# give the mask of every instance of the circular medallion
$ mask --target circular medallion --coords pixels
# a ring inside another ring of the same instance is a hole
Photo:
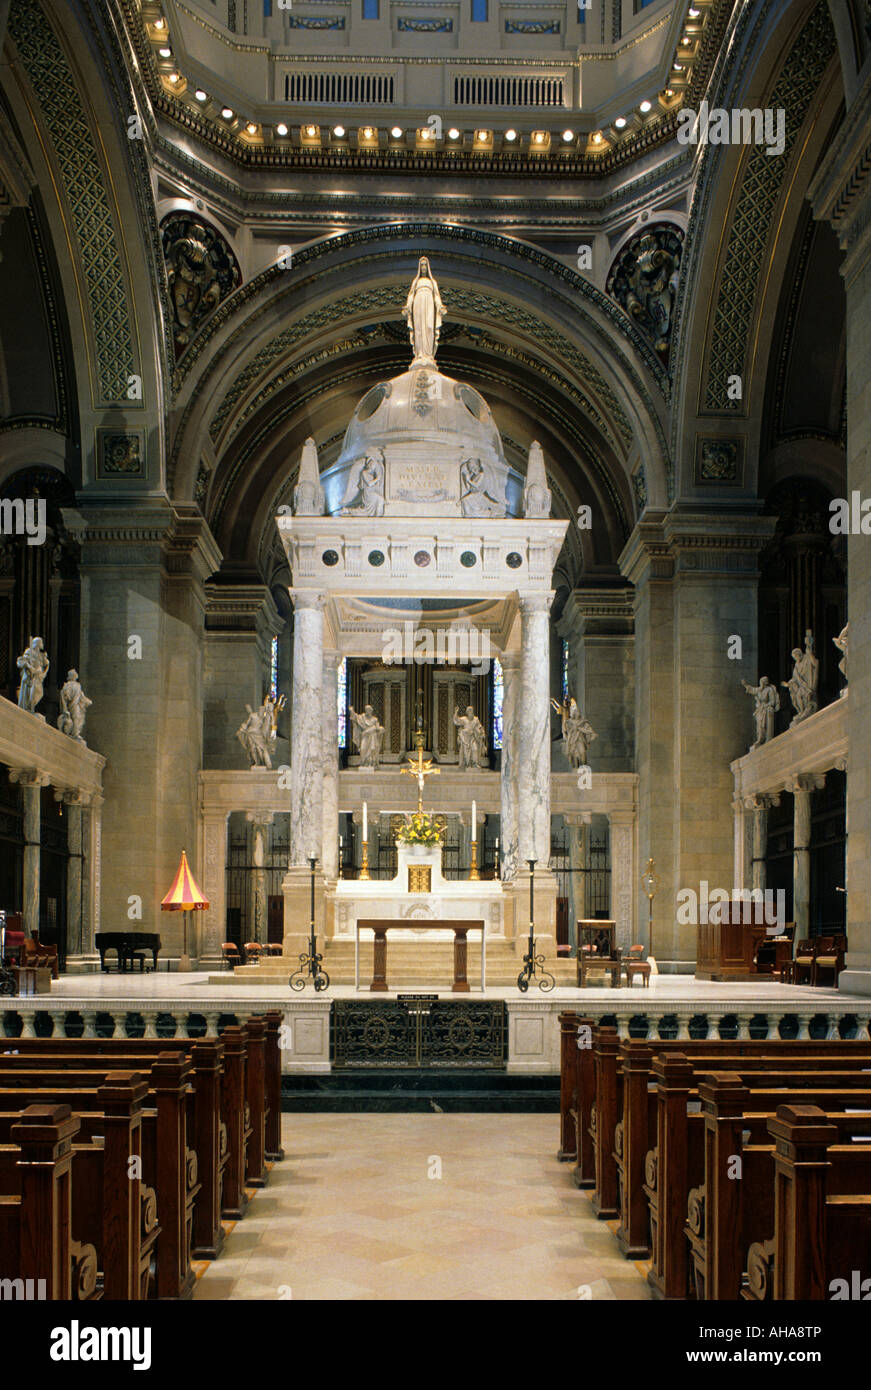
[[[523,561],[522,556],[517,552],[510,552],[506,557],[506,563],[509,568],[516,569],[522,565]]]
[[[369,564],[374,567],[377,567],[383,564],[385,560],[385,554],[381,551],[376,549],[369,552],[368,559]]]
[[[337,551],[333,549],[326,549],[322,555],[322,561],[326,566],[333,567],[339,562],[339,556]]]
[[[469,568],[473,567],[477,561],[476,555],[470,551],[464,551],[460,557],[460,562],[464,567]]]
[[[427,567],[431,562],[431,557],[430,553],[424,550],[419,550],[414,555],[414,562],[419,568]]]

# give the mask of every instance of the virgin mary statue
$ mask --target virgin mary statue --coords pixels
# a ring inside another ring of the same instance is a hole
[[[435,365],[435,355],[440,329],[445,313],[436,282],[430,269],[428,258],[424,256],[419,259],[418,270],[410,288],[403,314],[409,329],[409,334],[414,354],[412,366]]]

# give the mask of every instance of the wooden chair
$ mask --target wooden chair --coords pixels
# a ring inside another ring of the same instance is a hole
[[[57,949],[56,945],[48,945],[39,941],[38,933],[34,932],[32,939],[25,938],[23,945],[21,964],[26,966],[50,968],[53,980],[59,979],[59,971]]]
[[[247,942],[243,944],[243,950],[245,957],[246,964],[259,964],[263,949],[260,943],[256,942]]]
[[[223,961],[226,967],[231,970],[237,965],[241,964],[241,958],[236,944],[232,942],[224,942],[221,949]]]
[[[266,954],[270,956],[281,956],[283,953],[283,945],[280,943],[268,943],[265,947]]]
[[[791,964],[791,968],[788,983],[795,984],[810,983],[815,953],[815,943],[810,939],[803,939],[798,942],[796,949],[796,954]]]
[[[846,936],[834,936],[820,937],[816,944],[816,949],[811,970],[811,983],[814,987],[825,982],[819,978],[820,973],[831,972],[831,983],[837,988],[839,975],[844,968],[844,957],[846,949]]]

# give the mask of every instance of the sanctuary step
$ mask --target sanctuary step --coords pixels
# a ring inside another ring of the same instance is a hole
[[[468,1113],[473,1112],[556,1113],[559,1107],[559,1080],[551,1075],[520,1075],[489,1070],[459,1072],[429,1068],[418,1070],[403,1068],[375,1071],[371,1068],[342,1070],[329,1075],[285,1075],[282,1082],[282,1111],[287,1112],[343,1112],[398,1113],[431,1112]]]
[[[429,942],[394,941],[388,938],[387,977],[390,988],[409,986],[450,989],[453,979],[452,945],[449,941]],[[293,956],[267,957],[260,965],[242,966],[232,971],[210,976],[209,982],[217,984],[286,984],[291,971],[297,967]],[[504,940],[488,941],[486,963],[486,983],[495,986],[514,984],[521,968],[526,942],[524,937],[522,946]],[[323,964],[333,985],[354,985],[355,945],[353,941],[333,940],[319,945],[324,957]],[[553,974],[558,985],[574,985],[576,981],[576,962],[572,959],[546,955],[545,968]],[[472,989],[480,988],[480,941],[470,937],[468,954],[467,977]],[[368,987],[373,971],[373,942],[364,940],[360,944],[360,986]]]

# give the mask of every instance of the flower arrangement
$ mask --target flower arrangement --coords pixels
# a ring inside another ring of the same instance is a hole
[[[406,823],[399,829],[397,837],[400,842],[408,844],[419,844],[433,846],[440,844],[445,828],[444,818],[431,815],[421,812],[417,812],[406,816]]]

